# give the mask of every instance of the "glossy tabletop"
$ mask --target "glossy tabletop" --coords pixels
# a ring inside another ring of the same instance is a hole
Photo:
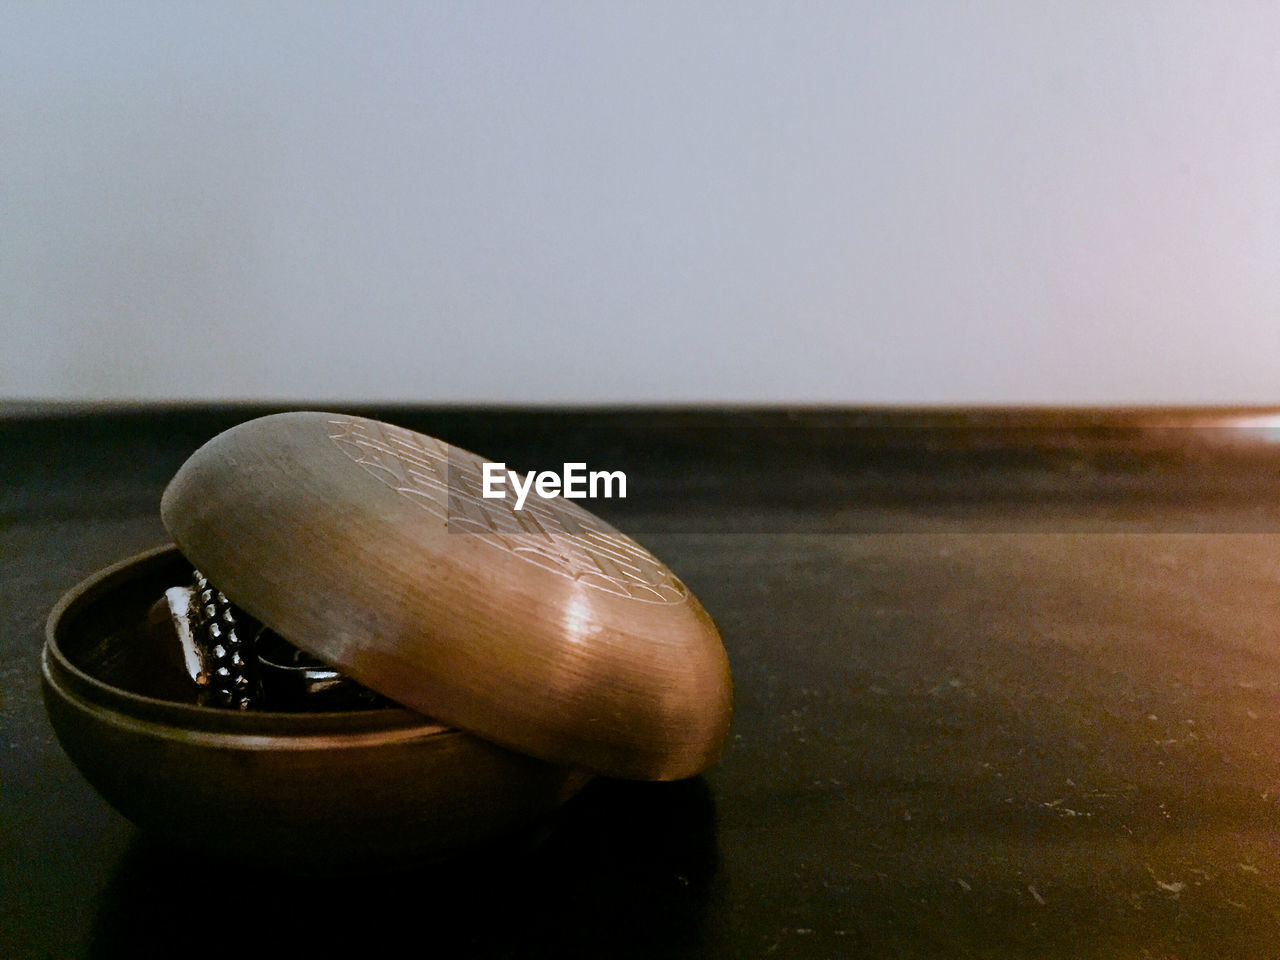
[[[735,712],[724,760],[702,778],[665,784],[596,780],[551,823],[509,844],[398,875],[300,879],[267,863],[230,867],[151,843],[100,799],[61,752],[39,702],[39,658],[45,617],[59,595],[96,569],[167,538],[157,509],[164,484],[199,443],[263,409],[194,407],[107,411],[10,408],[0,416],[0,662],[4,749],[0,753],[0,954],[6,957],[241,956],[399,950],[406,937],[434,955],[476,957],[1271,958],[1280,956],[1280,418],[1263,411],[494,410],[462,408],[361,408],[355,411],[431,434],[523,470],[557,468],[569,460],[628,473],[628,498],[586,504],[667,561],[717,621],[735,674]]]

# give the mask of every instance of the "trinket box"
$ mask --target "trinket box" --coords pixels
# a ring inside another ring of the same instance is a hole
[[[715,762],[728,728],[732,692],[727,658],[712,620],[685,586],[647,550],[573,502],[532,498],[516,511],[513,497],[490,499],[481,492],[482,458],[422,434],[356,416],[307,412],[273,415],[244,423],[212,439],[184,464],[165,491],[160,513],[176,544],[123,560],[69,591],[50,614],[43,663],[46,707],[64,750],[103,796],[140,827],[214,855],[312,871],[438,857],[513,834],[556,809],[594,775],[656,780],[692,777]]]

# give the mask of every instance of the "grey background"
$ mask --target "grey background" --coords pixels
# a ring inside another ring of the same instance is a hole
[[[875,403],[1275,402],[1280,334],[1280,6],[1264,3],[1130,3],[707,3],[163,4],[11,2],[0,5],[0,399],[296,398],[425,401],[823,401]]]

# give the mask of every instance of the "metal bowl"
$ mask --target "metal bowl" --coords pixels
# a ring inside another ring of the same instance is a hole
[[[191,566],[174,547],[164,547],[133,556],[96,574],[67,593],[50,614],[43,658],[43,688],[47,711],[63,748],[94,787],[117,809],[142,829],[213,856],[287,870],[322,871],[440,858],[462,848],[512,837],[552,812],[591,778],[589,774],[517,754],[403,708],[326,713],[272,713],[197,706],[184,690],[149,622],[152,607],[167,587],[191,580]]]

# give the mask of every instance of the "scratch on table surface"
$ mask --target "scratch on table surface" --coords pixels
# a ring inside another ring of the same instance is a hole
[[[1065,798],[1059,798],[1052,801],[1042,802],[1040,805],[1068,817],[1093,817],[1092,812],[1081,811],[1066,807],[1061,805],[1065,802]]]
[[[1172,894],[1174,899],[1178,898],[1182,892],[1186,890],[1186,883],[1179,881],[1175,881],[1165,882],[1160,879],[1149,866],[1144,865],[1144,867],[1159,889]]]

